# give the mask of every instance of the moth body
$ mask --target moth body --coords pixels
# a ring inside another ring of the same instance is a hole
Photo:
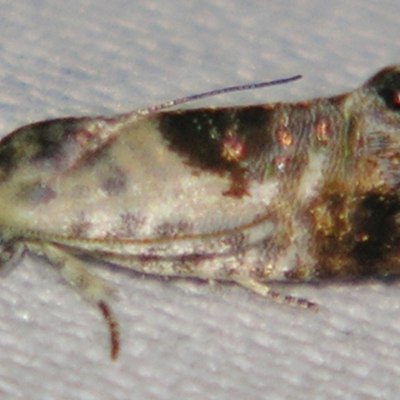
[[[111,118],[69,118],[40,122],[17,129],[0,141],[0,261],[3,266],[15,262],[25,248],[45,256],[88,299],[98,304],[110,325],[113,359],[118,353],[118,333],[116,324],[107,304],[107,284],[88,271],[82,257],[106,261],[148,274],[234,281],[261,294],[272,293],[266,283],[273,281],[306,281],[396,275],[400,272],[400,200],[399,196],[400,66],[383,69],[361,87],[349,93],[329,98],[293,103],[185,110],[139,111]]]

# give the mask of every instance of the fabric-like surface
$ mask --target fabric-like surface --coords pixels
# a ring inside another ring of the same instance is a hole
[[[147,278],[102,267],[97,270],[118,290],[112,305],[121,325],[122,351],[116,363],[108,359],[108,331],[99,313],[68,287],[51,267],[38,258],[25,256],[12,273],[0,280],[0,399],[7,399],[228,399],[390,399],[400,392],[400,291],[398,286],[374,282],[357,285],[285,286],[281,290],[316,301],[322,307],[318,313],[278,305],[232,285],[209,286],[198,282]],[[288,76],[299,73],[305,74],[300,82],[274,88],[213,98],[199,103],[213,105],[297,100],[340,93],[358,87],[374,72],[386,65],[400,62],[399,10],[397,1],[341,1],[323,3],[315,0],[286,1],[148,1],[144,2],[77,0],[67,2],[46,0],[9,2],[0,0],[1,91],[0,108],[0,134],[4,135],[21,125],[38,120],[71,115],[113,114],[220,87]]]

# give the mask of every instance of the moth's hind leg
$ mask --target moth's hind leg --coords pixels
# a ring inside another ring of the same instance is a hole
[[[277,291],[270,288],[270,286],[253,278],[246,276],[241,276],[237,275],[232,278],[236,283],[243,287],[250,290],[255,293],[264,297],[270,297],[275,301],[282,304],[316,310],[319,308],[317,304],[306,299],[293,296],[289,295],[285,295]]]
[[[112,291],[107,283],[102,279],[89,272],[82,261],[68,253],[59,246],[49,243],[29,245],[34,248],[36,253],[40,253],[47,257],[51,264],[59,268],[61,275],[65,278],[67,282],[76,287],[81,295],[91,302],[97,305],[100,309],[108,324],[110,332],[111,347],[110,356],[114,360],[118,357],[119,349],[119,329],[115,318],[108,304],[107,299]]]

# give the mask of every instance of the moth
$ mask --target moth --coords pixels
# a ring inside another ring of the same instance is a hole
[[[173,109],[168,107],[217,93],[295,81],[299,76],[257,85],[230,88],[196,95],[114,117],[92,117],[56,119],[34,123],[15,130],[0,141],[0,264],[2,268],[17,264],[26,250],[44,257],[87,299],[98,306],[108,322],[111,339],[111,358],[116,359],[119,349],[118,326],[108,303],[109,285],[89,270],[86,259],[100,260],[147,274],[231,281],[262,295],[280,296],[267,285],[274,281],[316,281],[326,279],[348,279],[369,276],[383,277],[397,275],[400,270],[400,65],[385,68],[372,77],[361,87],[345,94],[295,103],[281,103],[219,108]],[[284,300],[312,307],[314,303],[286,296]]]

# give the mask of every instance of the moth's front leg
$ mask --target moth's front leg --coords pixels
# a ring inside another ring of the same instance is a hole
[[[49,261],[53,265],[59,268],[61,274],[67,282],[76,288],[82,296],[99,307],[109,326],[111,346],[110,355],[111,359],[115,360],[118,356],[120,344],[119,341],[119,331],[118,324],[108,304],[108,298],[112,290],[106,281],[89,272],[82,261],[70,254],[61,247],[54,244],[53,243],[39,243],[29,244],[29,248],[35,253],[44,255]]]
[[[16,241],[9,241],[0,244],[0,274],[4,276],[19,262],[26,249],[26,247],[24,243]]]

